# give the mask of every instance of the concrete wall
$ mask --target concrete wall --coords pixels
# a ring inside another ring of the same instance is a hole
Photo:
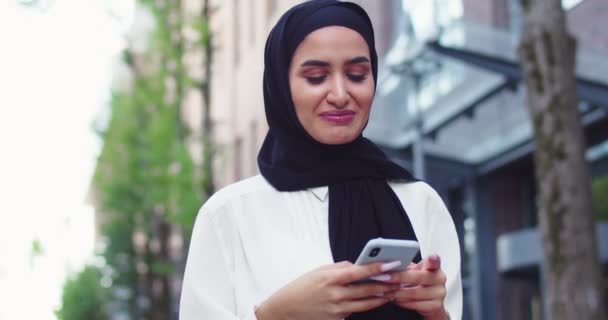
[[[512,0],[462,0],[464,18],[468,20],[489,26],[492,26],[507,29],[509,25],[509,2],[507,2]]]

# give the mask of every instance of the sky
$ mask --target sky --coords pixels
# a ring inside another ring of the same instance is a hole
[[[107,110],[113,67],[124,42],[122,36],[133,10],[133,0],[41,0],[44,8],[30,8],[19,4],[18,0],[0,0],[0,320],[17,319],[54,320],[53,310],[59,306],[61,290],[66,275],[79,270],[93,256],[93,209],[86,202],[86,196],[97,155],[100,149],[100,141],[92,130],[93,122]],[[32,257],[31,247],[34,240],[39,240],[43,249],[41,256]]]

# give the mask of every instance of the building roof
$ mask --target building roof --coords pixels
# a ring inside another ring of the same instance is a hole
[[[508,32],[460,20],[444,32],[440,38],[428,44],[426,50],[433,53],[419,56],[413,59],[436,59],[440,67],[431,73],[419,88],[417,102],[412,100],[412,74],[395,72],[395,68],[385,65],[380,70],[377,95],[365,135],[381,145],[394,149],[406,148],[414,142],[417,136],[416,118],[419,109],[422,119],[420,127],[424,136],[424,148],[427,153],[470,164],[481,165],[499,156],[509,150],[528,145],[521,154],[529,153],[532,149],[531,142],[532,131],[525,103],[524,90],[520,84],[521,74],[518,67],[516,54],[517,38]],[[608,118],[608,64],[598,63],[606,58],[598,54],[579,50],[577,66],[577,84],[582,102],[579,108],[586,124]],[[406,64],[412,61],[402,61]]]

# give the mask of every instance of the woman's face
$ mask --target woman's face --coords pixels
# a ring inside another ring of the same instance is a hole
[[[292,98],[297,116],[304,129],[318,142],[332,145],[349,143],[359,136],[368,120],[371,105],[374,94],[374,84],[369,47],[361,35],[355,31],[345,27],[331,26],[319,29],[311,33],[299,44],[292,58],[289,70],[289,81]]]

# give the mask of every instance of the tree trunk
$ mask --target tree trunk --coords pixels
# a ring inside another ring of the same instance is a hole
[[[170,265],[169,239],[170,235],[170,225],[164,221],[163,214],[155,210],[152,210],[149,223],[151,232],[146,248],[146,262],[149,267],[146,276],[146,292],[148,300],[150,304],[147,313],[146,319],[151,320],[166,320],[171,319],[172,312],[171,307],[172,296],[170,279],[171,273],[164,268]]]
[[[159,290],[157,300],[158,305],[157,308],[158,313],[155,315],[157,320],[167,320],[172,319],[172,315],[171,304],[172,300],[171,283],[171,274],[168,270],[164,270],[156,275],[159,286]],[[158,227],[159,231],[160,251],[156,261],[161,263],[166,266],[172,265],[171,261],[169,245],[169,241],[171,230],[170,226],[166,221],[161,221]]]
[[[209,0],[204,0],[203,7],[202,17],[207,25],[207,35],[203,42],[204,48],[204,78],[202,81],[201,91],[203,99],[203,121],[202,125],[203,131],[203,159],[202,163],[203,169],[203,189],[205,200],[214,193],[213,171],[212,164],[214,151],[212,142],[213,136],[213,132],[211,114],[211,87],[213,52],[213,47],[212,34],[209,27],[210,13],[210,7]]]
[[[578,102],[574,70],[576,51],[576,41],[567,31],[565,15],[560,0],[520,0],[523,14],[523,27],[518,52],[527,91],[527,102],[533,125],[536,149],[534,154],[537,179],[539,219],[544,261],[542,268],[547,319],[560,320],[584,319],[593,320],[606,319],[601,279],[601,270],[597,255],[592,204],[590,171],[585,156],[586,144],[577,106]]]

